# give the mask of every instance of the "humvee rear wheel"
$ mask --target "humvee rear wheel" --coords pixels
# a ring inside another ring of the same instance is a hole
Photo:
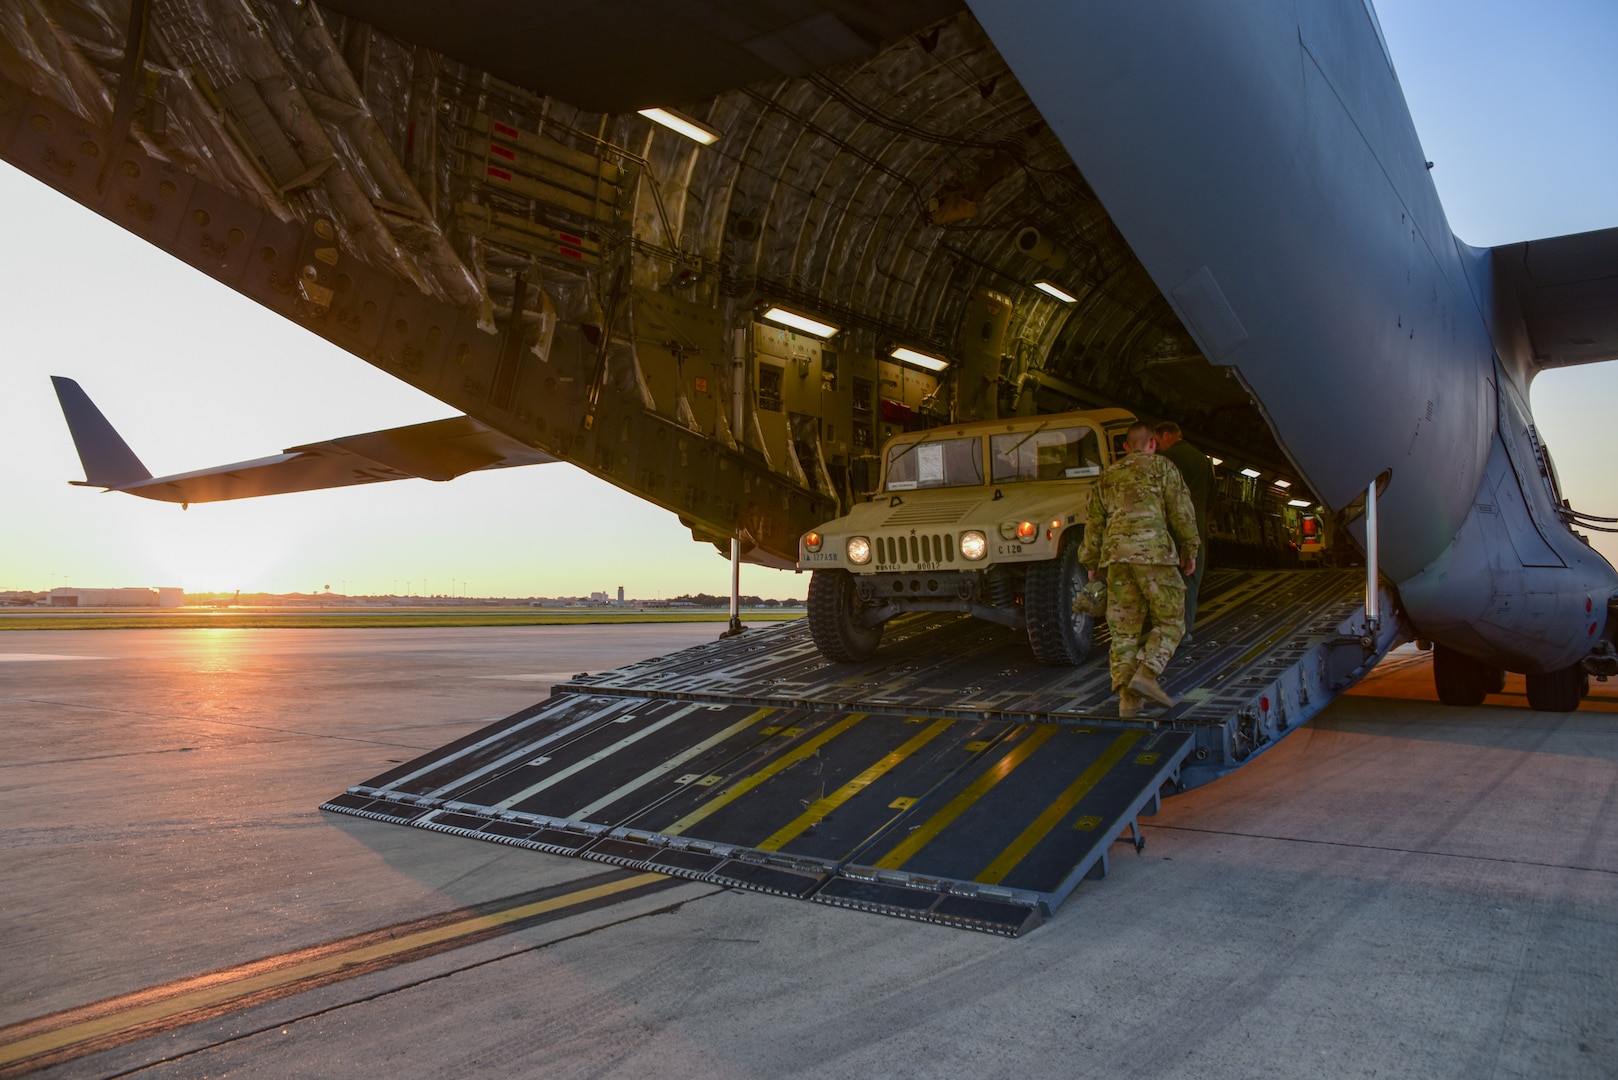
[[[1093,616],[1073,613],[1073,601],[1088,579],[1087,571],[1078,561],[1078,531],[1073,529],[1066,538],[1057,557],[1051,560],[1030,564],[1025,572],[1024,605],[1028,638],[1035,657],[1041,664],[1073,666],[1083,662],[1090,650],[1094,626]]]
[[[882,634],[882,625],[862,626],[856,621],[866,607],[857,596],[855,578],[845,570],[814,570],[808,592],[807,611],[811,635],[818,649],[826,659],[837,662],[850,662],[868,659],[876,650]]]

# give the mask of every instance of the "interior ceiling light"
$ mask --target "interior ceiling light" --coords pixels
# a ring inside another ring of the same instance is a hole
[[[771,307],[761,314],[763,319],[823,338],[831,338],[839,332],[839,327],[778,307]]]
[[[640,115],[704,146],[711,145],[719,140],[720,134],[697,121],[670,110],[659,108],[638,109]]]
[[[1308,500],[1292,499],[1294,500],[1289,500],[1288,505],[1292,507],[1297,507],[1299,508],[1308,507],[1310,504]]]
[[[1211,457],[1210,460],[1213,465],[1218,466],[1224,464],[1224,459],[1217,457]]]
[[[1240,470],[1242,475],[1256,479],[1260,477],[1261,473],[1257,470],[1244,468],[1245,469]]]
[[[1273,483],[1275,487],[1285,490],[1291,487],[1291,482],[1283,479],[1276,479]]]
[[[932,371],[943,371],[950,365],[948,360],[901,346],[893,349],[890,354],[895,359]]]
[[[1077,298],[1048,281],[1040,280],[1034,283],[1035,287],[1064,303],[1076,303]]]

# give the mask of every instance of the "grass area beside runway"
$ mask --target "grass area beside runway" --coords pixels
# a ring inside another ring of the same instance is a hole
[[[224,629],[419,628],[727,622],[730,614],[725,610],[654,610],[642,611],[499,608],[484,610],[452,609],[265,610],[98,612],[0,614],[0,630],[189,629]],[[777,610],[743,610],[743,623],[773,623],[803,617],[802,607]]]

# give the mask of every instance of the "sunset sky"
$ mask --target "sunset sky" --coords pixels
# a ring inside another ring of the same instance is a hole
[[[52,373],[76,377],[155,476],[258,457],[295,444],[443,417],[453,411],[260,307],[0,163],[0,550],[0,590],[76,586],[180,585],[188,590],[412,592],[515,596],[577,594],[623,586],[634,598],[728,591],[728,568],[710,546],[695,544],[673,516],[563,464],[508,470],[437,484],[417,480],[189,508],[67,486],[83,474],[49,384]],[[1384,0],[1377,9],[1451,225],[1463,241],[1486,246],[1618,225],[1618,4],[1608,0]],[[1588,513],[1618,518],[1613,409],[1618,402],[1618,364],[1550,372],[1534,383],[1533,409],[1574,504]],[[748,567],[743,591],[769,597],[803,596],[808,576]],[[1618,562],[1615,537],[1598,539],[1597,548]]]

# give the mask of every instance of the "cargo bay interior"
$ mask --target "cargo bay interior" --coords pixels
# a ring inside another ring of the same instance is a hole
[[[8,8],[0,49],[6,125],[44,145],[68,138],[47,178],[126,227],[445,402],[676,512],[700,540],[742,539],[748,559],[781,566],[795,562],[797,536],[875,488],[880,444],[895,433],[955,421],[1116,405],[1181,424],[1194,443],[1222,460],[1212,521],[1214,556],[1224,566],[1290,566],[1299,548],[1300,508],[1312,504],[1238,378],[1204,358],[970,12],[948,0],[915,0],[871,10],[841,2],[738,6],[584,5],[559,15],[491,1],[478,9],[510,36],[468,35],[459,19],[422,4],[230,5],[210,0],[135,0],[125,36],[82,0],[34,0]],[[571,60],[570,42],[614,38],[619,61],[602,68]],[[683,134],[637,112],[652,105],[688,123]]]

